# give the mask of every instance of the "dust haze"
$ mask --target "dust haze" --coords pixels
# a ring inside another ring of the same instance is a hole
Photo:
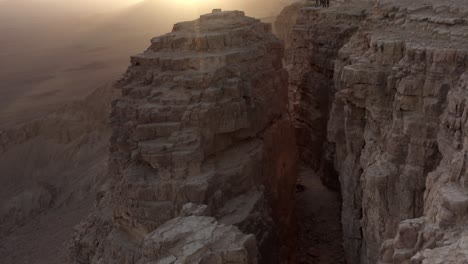
[[[234,9],[245,10],[248,15],[260,18],[274,16],[283,4],[279,1],[264,0],[260,1],[240,0],[225,1],[215,0],[149,0],[143,1],[131,0],[67,1],[59,0],[2,0],[0,4],[0,33],[3,37],[0,43],[0,78],[2,82],[0,89],[0,128],[31,120],[56,109],[64,103],[81,98],[99,86],[116,78],[126,67],[130,55],[142,51],[153,37],[170,31],[174,23],[197,18],[200,14],[209,12],[212,8]]]

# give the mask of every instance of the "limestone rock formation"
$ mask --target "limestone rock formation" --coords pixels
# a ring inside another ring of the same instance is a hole
[[[114,181],[102,198],[97,212],[81,225],[71,247],[72,263],[258,263],[272,263],[292,261],[294,194],[296,178],[296,146],[293,127],[288,114],[287,72],[282,67],[283,47],[280,41],[273,36],[270,25],[245,16],[243,12],[214,10],[211,14],[201,16],[198,20],[176,24],[171,33],[153,39],[148,51],[132,57],[130,66],[124,77],[117,85],[122,91],[122,96],[113,103],[110,172]]]
[[[383,0],[370,5],[368,1],[357,1],[323,10],[306,3],[298,10],[296,24],[290,34],[283,34],[288,47],[287,60],[290,77],[290,93],[302,160],[325,173],[325,181],[333,180],[334,171],[338,172],[343,200],[342,219],[344,236],[343,241],[349,263],[402,263],[466,263],[467,259],[468,190],[466,185],[465,152],[466,95],[468,70],[468,28],[466,24],[468,9],[463,1],[423,1]]]
[[[257,263],[257,254],[256,241],[254,235],[244,235],[235,226],[226,226],[217,224],[215,219],[208,217],[198,217],[193,216],[189,217],[176,218],[166,223],[155,231],[148,234],[143,242],[143,256],[139,263],[150,263],[153,261],[159,261],[159,263],[204,263],[208,264],[227,263]]]

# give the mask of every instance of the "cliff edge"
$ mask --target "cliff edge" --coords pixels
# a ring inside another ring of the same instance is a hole
[[[262,263],[292,262],[294,195],[297,174],[296,167],[296,146],[293,127],[288,112],[287,72],[282,68],[283,45],[271,32],[271,25],[245,16],[243,12],[215,10],[194,21],[179,23],[174,26],[173,32],[153,39],[148,51],[132,57],[129,69],[116,86],[122,90],[122,96],[113,103],[111,119],[113,134],[111,140],[109,172],[113,181],[107,192],[102,195],[97,211],[79,226],[77,234],[71,246],[71,259],[73,263]]]

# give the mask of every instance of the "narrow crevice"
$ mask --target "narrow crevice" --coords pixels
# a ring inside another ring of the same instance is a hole
[[[360,252],[361,237],[351,242],[345,237],[356,237],[361,219],[355,211],[361,208],[351,208],[360,203],[353,204],[354,199],[361,200],[360,196],[350,192],[350,188],[356,188],[358,194],[360,186],[356,181],[340,183],[342,169],[338,157],[342,157],[344,145],[340,146],[344,130],[330,120],[344,115],[333,110],[336,105],[335,94],[340,87],[334,78],[342,72],[335,72],[345,63],[340,52],[357,31],[362,20],[363,12],[341,14],[339,10],[330,11],[341,15],[329,16],[327,10],[316,8],[312,2],[292,5],[284,10],[277,19],[276,27],[278,36],[284,40],[286,49],[285,65],[289,73],[289,87],[290,109],[294,122],[300,163],[302,163],[298,179],[296,198],[297,236],[297,263],[304,264],[325,263],[338,264],[352,261],[359,257],[359,252],[350,256],[349,251]],[[349,222],[342,225],[342,214]],[[348,209],[343,214],[343,205]],[[331,135],[329,129],[330,125],[333,129]],[[284,25],[297,25],[291,28]]]
[[[346,263],[342,243],[341,210],[341,195],[339,190],[327,188],[321,181],[320,177],[317,172],[305,166],[301,166],[299,174],[298,188],[296,196],[297,242],[297,263],[302,264],[339,264]]]

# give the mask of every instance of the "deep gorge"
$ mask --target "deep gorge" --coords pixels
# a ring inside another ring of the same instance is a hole
[[[286,46],[286,66],[289,72],[290,109],[293,113],[301,162],[306,163],[320,174],[324,184],[333,188],[339,181],[343,201],[342,208],[343,246],[348,263],[438,263],[456,263],[467,260],[466,254],[449,252],[455,248],[463,248],[463,234],[460,230],[465,214],[454,208],[454,203],[466,208],[466,189],[460,185],[461,174],[448,181],[447,162],[455,162],[457,149],[464,149],[459,143],[451,143],[455,134],[460,140],[464,132],[454,132],[463,126],[452,123],[454,111],[463,116],[464,102],[460,108],[453,98],[461,95],[456,91],[465,85],[466,59],[466,46],[455,31],[466,29],[461,9],[426,1],[419,3],[405,3],[397,1],[362,2],[357,1],[336,8],[318,9],[311,3],[298,4],[284,10],[275,25]],[[440,35],[443,27],[447,35]],[[450,110],[451,104],[457,110]]]
[[[279,15],[274,27],[281,41],[272,34],[272,26],[246,16],[241,11],[227,12],[216,10],[196,21],[177,23],[171,33],[153,39],[147,51],[132,57],[131,65],[117,85],[122,94],[112,105],[111,121],[113,132],[110,151],[110,186],[100,198],[96,211],[80,226],[71,246],[70,260],[74,263],[299,263],[305,241],[296,233],[304,228],[295,219],[309,219],[297,212],[305,207],[295,201],[313,204],[318,197],[309,191],[326,191],[309,188],[321,183],[337,193],[336,201],[342,202],[341,206],[323,203],[332,217],[341,217],[341,228],[323,231],[343,237],[333,252],[336,263],[363,264],[464,263],[468,258],[467,218],[468,198],[465,163],[466,90],[468,86],[467,9],[458,2],[354,1],[322,9],[309,2],[301,2],[288,7]],[[313,261],[331,253],[319,250],[311,253]],[[311,244],[325,242],[318,237]],[[313,177],[312,185],[302,184]]]

